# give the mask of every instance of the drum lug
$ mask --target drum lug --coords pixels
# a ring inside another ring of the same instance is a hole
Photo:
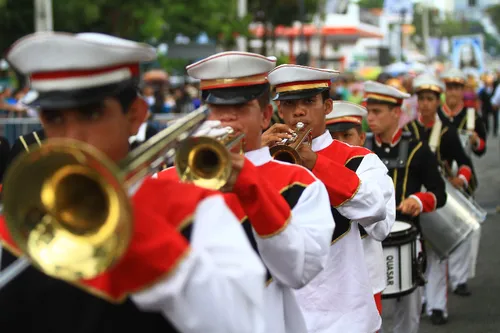
[[[418,286],[424,286],[428,282],[427,281],[424,274],[425,270],[425,260],[426,260],[425,256],[423,252],[419,252],[416,265],[417,267],[416,272],[417,276],[416,277],[416,281]]]

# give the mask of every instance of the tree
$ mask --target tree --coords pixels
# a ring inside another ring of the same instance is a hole
[[[362,0],[358,1],[359,8],[372,9],[376,9],[383,8],[384,6],[384,0]]]
[[[296,21],[310,22],[315,14],[323,12],[319,8],[324,4],[324,0],[248,0],[248,10],[255,22],[261,22],[268,30],[272,31],[271,36],[274,40],[276,36],[274,34],[274,27],[281,25],[289,26]],[[262,37],[262,47],[261,54],[267,54],[267,46],[268,34],[264,33]],[[303,1],[304,11],[304,17],[301,17],[300,5],[300,1]]]
[[[171,41],[178,33],[193,38],[204,32],[211,38],[224,37],[225,42],[230,42],[234,40],[234,34],[248,34],[248,24],[251,18],[237,19],[236,10],[236,0],[189,0],[189,7],[185,0],[148,0],[136,1],[114,0],[95,0],[91,1],[71,0],[53,2],[54,29],[58,31],[75,32],[101,32],[141,41],[149,41],[153,39]],[[34,15],[33,0],[0,0],[0,21],[2,25],[0,43],[0,48],[2,52],[17,39],[34,31]]]
[[[500,4],[496,4],[498,5],[493,5],[487,8],[486,11],[489,15],[491,19],[491,20],[496,27],[498,32],[500,32]]]

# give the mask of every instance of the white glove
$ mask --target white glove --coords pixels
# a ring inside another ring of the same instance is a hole
[[[221,127],[221,122],[217,120],[209,120],[204,122],[192,136],[196,137],[200,137],[203,136],[216,138],[226,134],[227,132],[228,134],[228,128],[226,127]]]

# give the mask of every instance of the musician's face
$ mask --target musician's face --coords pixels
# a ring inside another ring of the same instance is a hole
[[[332,99],[323,100],[321,93],[314,96],[298,100],[286,100],[280,101],[278,110],[280,116],[288,126],[294,129],[299,121],[300,122],[312,126],[312,137],[315,138],[323,134],[326,128],[325,119],[326,115],[331,112],[333,105]]]
[[[430,117],[435,115],[440,104],[440,99],[436,93],[429,91],[418,92],[418,104],[417,108],[419,113],[424,117]]]
[[[377,103],[373,103],[369,102],[367,105],[367,112],[368,110],[367,121],[369,126],[372,132],[377,135],[381,135],[386,133],[389,131],[395,131],[394,127],[398,125],[400,115],[401,111],[400,107],[392,106],[387,104]]]
[[[241,133],[245,133],[244,144],[244,151],[251,151],[261,148],[261,135],[263,130],[269,126],[273,110],[272,107],[269,103],[261,106],[256,98],[255,99],[244,104],[234,105],[210,105],[210,111],[209,120],[220,120],[222,126],[231,126],[235,131],[235,136]],[[234,149],[235,153],[240,148],[237,144]]]
[[[334,139],[348,144],[354,146],[363,146],[366,138],[366,134],[359,128],[352,128],[345,131],[330,131],[331,134]]]
[[[446,86],[445,97],[446,95],[446,103],[451,107],[453,107],[457,105],[461,102],[463,101],[464,95],[464,85],[453,83],[447,83]]]
[[[147,105],[142,99],[138,98],[134,101],[127,112],[123,112],[121,105],[116,98],[107,98],[101,102],[80,108],[57,110],[41,110],[40,117],[47,138],[63,138],[74,139],[85,142],[93,146],[105,154],[114,161],[117,162],[125,157],[129,150],[128,138],[136,134],[147,113]]]

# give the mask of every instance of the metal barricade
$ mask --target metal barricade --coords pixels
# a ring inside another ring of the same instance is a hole
[[[11,146],[19,136],[41,129],[41,125],[39,119],[34,117],[32,118],[0,118],[0,135],[6,137]]]
[[[41,129],[41,125],[40,120],[36,117],[25,117],[21,118],[0,118],[0,136],[4,136],[9,142],[11,146],[19,136],[27,134],[37,130]],[[150,121],[158,130],[165,128],[170,124],[183,115],[184,114],[155,114]]]

